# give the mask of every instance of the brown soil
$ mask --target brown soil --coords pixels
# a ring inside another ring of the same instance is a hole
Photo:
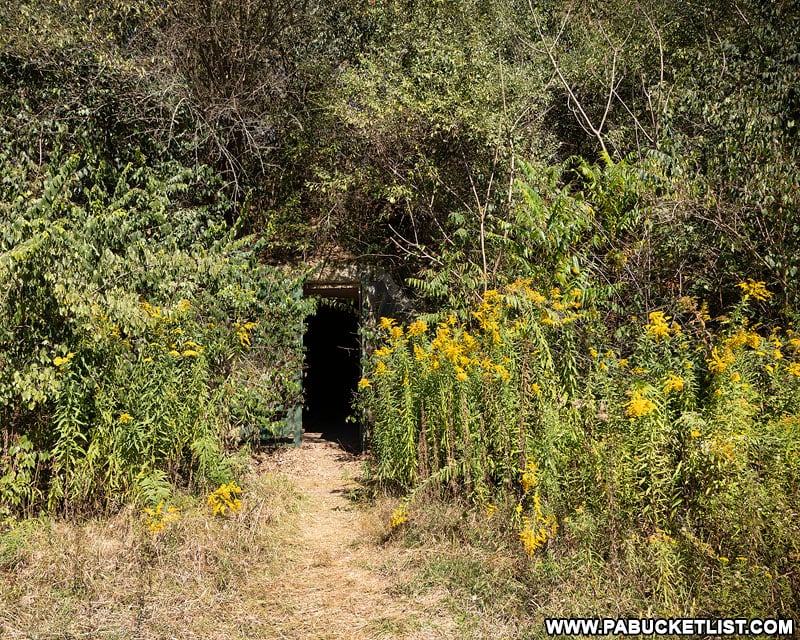
[[[397,588],[414,572],[414,553],[385,540],[388,524],[388,509],[362,509],[350,498],[357,489],[363,461],[345,452],[337,445],[320,439],[317,434],[306,434],[302,447],[283,451],[262,462],[270,472],[288,475],[306,498],[300,512],[298,536],[288,551],[292,561],[266,585],[269,596],[264,605],[271,610],[276,637],[306,639],[453,638],[456,625],[445,612],[441,593],[408,594]]]

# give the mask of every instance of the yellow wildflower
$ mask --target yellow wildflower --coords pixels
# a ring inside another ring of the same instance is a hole
[[[390,528],[395,528],[407,522],[408,518],[408,508],[407,499],[403,499],[397,508],[393,512],[390,524]]]
[[[371,387],[372,386],[371,381],[367,378],[361,378],[361,379],[358,383],[358,388],[359,390],[363,390]]]
[[[589,350],[590,356],[594,359],[596,359],[599,355],[596,349],[590,347]]]
[[[533,304],[537,305],[542,305],[548,299],[543,295],[535,290],[531,290],[528,294]]]
[[[383,361],[379,360],[376,366],[375,375],[380,375],[384,374],[388,372],[388,369],[386,365]]]
[[[727,367],[735,361],[735,356],[729,349],[725,349],[721,354],[718,347],[714,347],[712,351],[711,359],[707,360],[709,370],[713,373],[723,373],[727,368]]]
[[[537,486],[539,481],[539,469],[535,462],[531,461],[528,461],[527,465],[523,472],[521,479],[521,485],[526,493]]]
[[[531,392],[536,395],[540,395],[542,392],[541,386],[536,383],[532,383],[530,387]]]
[[[508,382],[510,379],[510,374],[508,370],[504,366],[500,365],[495,365],[494,369],[499,378],[505,382]]]
[[[185,357],[197,357],[199,354],[199,352],[193,349],[188,349],[183,351],[181,355]]]
[[[523,528],[519,534],[519,538],[522,542],[527,553],[531,556],[550,538],[555,535],[558,525],[554,516],[550,515],[545,516],[542,511],[542,507],[538,492],[533,496],[534,504],[534,516],[522,517]],[[521,505],[518,505],[517,513],[522,513]]]
[[[485,508],[486,514],[486,518],[487,520],[491,520],[495,514],[497,510],[497,506],[493,504],[489,503],[490,504],[487,504]]]
[[[683,390],[685,386],[685,380],[681,377],[670,373],[667,377],[663,389],[664,393],[669,393],[673,391],[679,392]]]
[[[174,357],[180,357],[181,355],[182,354],[175,349],[173,349],[169,351],[168,354]]]
[[[130,422],[134,419],[133,418],[130,414],[126,413],[122,413],[118,418],[118,422],[121,424],[125,424]]]
[[[773,293],[767,290],[763,281],[759,281],[757,282],[752,279],[748,279],[748,281],[738,283],[737,286],[742,289],[745,298],[750,296],[759,301],[765,301],[773,295]]]
[[[390,328],[390,334],[393,339],[398,340],[402,338],[403,336],[403,331],[402,327],[397,326]]]
[[[746,331],[740,328],[736,333],[725,340],[725,345],[731,349],[736,349],[742,346],[747,346],[754,349],[758,349],[761,344],[761,336],[752,331]]]
[[[667,322],[671,318],[660,311],[656,311],[649,314],[649,322],[646,326],[646,335],[653,338],[657,342],[662,338],[667,338],[674,329],[671,329]]]
[[[385,317],[381,317],[379,321],[379,326],[386,331],[390,331],[396,323],[394,319],[389,318]]]
[[[423,334],[429,329],[427,323],[421,320],[419,320],[414,322],[409,325],[407,335],[410,337]]]
[[[793,376],[800,377],[800,363],[794,362],[790,363],[787,370],[789,374]]]
[[[53,359],[53,364],[58,367],[61,367],[71,361],[75,353],[69,352],[66,357],[62,357],[58,356]]]
[[[257,326],[258,322],[237,323],[239,322],[233,324],[237,328],[236,335],[242,347],[251,347],[251,340],[250,331]]]
[[[626,414],[632,418],[637,418],[645,416],[653,412],[656,408],[655,404],[650,400],[646,398],[643,391],[637,388],[631,395],[631,399],[626,405]]]
[[[467,374],[462,367],[458,366],[455,367],[456,375],[456,379],[460,381],[466,381],[468,378]]]
[[[179,518],[179,509],[171,506],[165,506],[164,500],[161,500],[155,509],[145,508],[141,511],[147,516],[146,523],[148,532],[152,534],[156,534],[163,530],[167,524]]]
[[[232,482],[222,485],[208,496],[208,505],[212,508],[213,516],[220,515],[224,516],[227,510],[230,510],[233,514],[241,510],[241,500],[236,496],[243,491],[233,480]]]
[[[465,331],[462,336],[462,341],[465,349],[470,352],[476,348],[477,342],[474,337]]]

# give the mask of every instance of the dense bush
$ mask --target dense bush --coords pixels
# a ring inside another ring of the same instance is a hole
[[[416,496],[434,494],[465,500],[494,518],[506,517],[530,555],[588,554],[620,567],[664,615],[687,611],[684,604],[694,601],[705,616],[737,610],[752,615],[796,612],[800,598],[798,496],[800,477],[800,333],[762,326],[748,315],[771,295],[760,282],[741,282],[741,301],[714,331],[704,306],[694,299],[682,299],[674,317],[655,310],[646,320],[628,319],[629,341],[622,347],[606,339],[596,307],[584,304],[583,290],[538,292],[522,279],[502,291],[488,290],[467,323],[452,317],[432,328],[419,319],[404,328],[387,319],[382,322],[383,343],[372,355],[371,376],[361,381],[362,396],[374,421],[372,473],[378,482],[407,494],[395,522],[413,521],[415,509],[425,509]]]
[[[237,240],[205,195],[216,190],[215,177],[206,170],[164,165],[160,173],[142,164],[118,172],[75,156],[40,173],[6,159],[0,209],[0,364],[0,415],[4,440],[0,460],[0,507],[8,513],[41,508],[72,510],[113,505],[132,497],[156,503],[176,484],[194,486],[222,482],[231,476],[224,450],[227,442],[237,442],[244,427],[251,433],[280,428],[281,409],[299,400],[301,355],[297,332],[306,309],[296,280],[257,263],[251,239]]]

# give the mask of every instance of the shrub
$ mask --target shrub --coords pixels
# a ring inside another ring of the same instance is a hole
[[[217,179],[207,170],[165,166],[160,173],[143,165],[129,165],[119,174],[75,156],[38,179],[7,167],[0,216],[1,285],[4,294],[0,304],[0,413],[4,440],[0,465],[0,506],[17,511],[45,508],[69,510],[109,506],[132,497],[157,505],[173,483],[191,486],[223,483],[232,479],[224,451],[227,442],[238,441],[240,431],[278,426],[280,408],[296,401],[301,392],[297,375],[302,357],[297,331],[305,309],[297,279],[258,263],[251,239],[237,239],[220,214],[222,206],[205,202]],[[259,396],[258,413],[242,411],[243,397]]]

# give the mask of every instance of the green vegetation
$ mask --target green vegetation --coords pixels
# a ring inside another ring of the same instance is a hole
[[[39,508],[73,510],[136,497],[154,505],[167,496],[172,484],[207,486],[230,478],[223,450],[226,441],[237,442],[241,427],[269,429],[281,406],[302,393],[295,373],[303,356],[289,318],[297,325],[308,307],[298,296],[299,283],[257,262],[249,239],[236,240],[208,208],[179,200],[203,190],[203,172],[184,171],[161,179],[146,167],[126,166],[106,188],[102,168],[73,157],[43,177],[40,185],[8,178],[4,185],[2,348],[4,365],[0,379],[3,424],[8,436],[17,435],[2,457],[2,508],[35,514]]]
[[[580,1],[230,0],[163,2],[15,0],[0,8],[0,531],[0,564],[14,566],[36,517],[116,515],[133,503],[163,525],[173,501],[216,492],[219,511],[236,503],[235,483],[247,466],[236,453],[256,433],[280,432],[287,408],[301,399],[302,350],[296,330],[314,305],[299,294],[309,265],[329,253],[388,270],[414,293],[417,314],[407,322],[381,320],[357,400],[370,420],[370,479],[400,501],[391,518],[393,534],[423,545],[459,537],[468,543],[432,561],[423,573],[490,597],[485,585],[500,581],[506,586],[508,635],[525,635],[510,619],[529,619],[533,608],[556,615],[619,614],[795,616],[800,610],[798,491],[800,439],[800,143],[800,13],[795,2]],[[556,605],[575,592],[572,611]],[[499,565],[484,574],[487,557]]]
[[[425,527],[431,496],[454,501],[500,534],[503,548],[510,543],[509,527],[530,561],[516,580],[537,581],[546,571],[567,582],[579,577],[571,572],[589,559],[593,581],[617,566],[627,585],[622,615],[649,609],[660,616],[719,615],[734,609],[752,616],[795,612],[799,530],[795,515],[800,456],[800,335],[791,329],[758,333],[746,313],[770,295],[761,283],[742,283],[742,300],[716,335],[707,330],[708,315],[689,298],[675,319],[655,310],[646,322],[631,322],[631,347],[622,354],[604,338],[597,308],[583,304],[584,291],[552,289],[544,296],[523,279],[502,291],[487,290],[469,326],[452,317],[433,328],[418,320],[404,329],[384,319],[385,345],[374,352],[374,376],[361,381],[362,392],[374,420],[373,445],[375,480],[408,493],[393,516],[392,526],[414,528],[418,516]]]

